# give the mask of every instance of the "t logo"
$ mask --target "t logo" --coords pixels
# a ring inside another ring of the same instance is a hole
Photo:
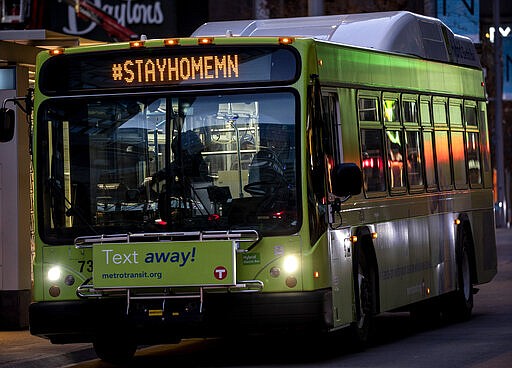
[[[226,278],[227,276],[227,270],[225,267],[221,266],[217,266],[214,270],[214,277],[219,280],[222,280]]]

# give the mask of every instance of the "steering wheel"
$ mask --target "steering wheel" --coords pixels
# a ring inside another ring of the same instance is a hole
[[[264,181],[258,181],[250,183],[249,183],[245,185],[243,189],[248,193],[254,196],[263,196],[271,194],[272,191],[273,193],[273,187],[277,184],[272,182]]]

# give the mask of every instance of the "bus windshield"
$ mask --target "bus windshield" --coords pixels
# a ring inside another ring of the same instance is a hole
[[[38,117],[38,183],[43,193],[38,204],[42,209],[39,224],[44,240],[51,244],[69,242],[79,236],[90,235],[145,232],[160,232],[252,229],[265,234],[290,234],[298,230],[296,143],[296,95],[290,92],[269,92],[252,94],[194,95],[108,96],[49,100],[42,105]]]

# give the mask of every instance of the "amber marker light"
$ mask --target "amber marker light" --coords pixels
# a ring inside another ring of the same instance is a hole
[[[49,50],[50,55],[54,56],[64,54],[64,49],[62,48],[55,48],[57,49],[53,49]]]
[[[145,46],[145,42],[140,40],[135,40],[137,41],[131,41],[130,44],[130,48],[141,48]]]
[[[294,38],[292,37],[280,37],[279,39],[279,43],[285,45],[292,44],[294,42]]]
[[[290,288],[294,288],[297,284],[297,279],[293,276],[288,276],[285,281],[286,286]]]
[[[372,239],[377,239],[378,237],[378,236],[377,232],[372,232],[371,235]]]
[[[153,317],[159,317],[163,316],[163,310],[157,309],[152,309],[148,310],[148,316]]]
[[[454,220],[454,224],[457,225],[459,225],[461,223],[460,218],[459,220],[458,218]]]
[[[52,297],[56,297],[60,296],[60,292],[61,292],[60,288],[57,286],[54,285],[49,288],[49,293]]]
[[[349,238],[352,243],[356,243],[358,241],[358,237],[355,235],[351,235],[353,236],[349,236],[351,237]]]
[[[315,278],[319,278],[319,272],[318,271],[314,271],[313,276]]]
[[[214,38],[212,37],[203,37],[198,39],[198,44],[202,45],[206,45],[213,44],[214,42]]]
[[[164,40],[164,45],[167,46],[178,46],[180,44],[180,40],[178,39],[168,39]]]

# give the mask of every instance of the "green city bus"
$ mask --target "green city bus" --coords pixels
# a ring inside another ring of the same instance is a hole
[[[215,22],[200,26],[190,38],[155,39],[44,51],[38,55],[34,103],[35,230],[34,300],[30,308],[30,332],[56,343],[92,342],[99,357],[112,363],[130,359],[140,344],[175,343],[184,338],[273,331],[316,332],[347,331],[350,340],[364,345],[374,316],[384,312],[410,310],[423,319],[433,313],[462,320],[470,317],[476,285],[489,282],[497,272],[490,151],[483,72],[471,40],[454,34],[438,20],[405,11],[301,18]]]

